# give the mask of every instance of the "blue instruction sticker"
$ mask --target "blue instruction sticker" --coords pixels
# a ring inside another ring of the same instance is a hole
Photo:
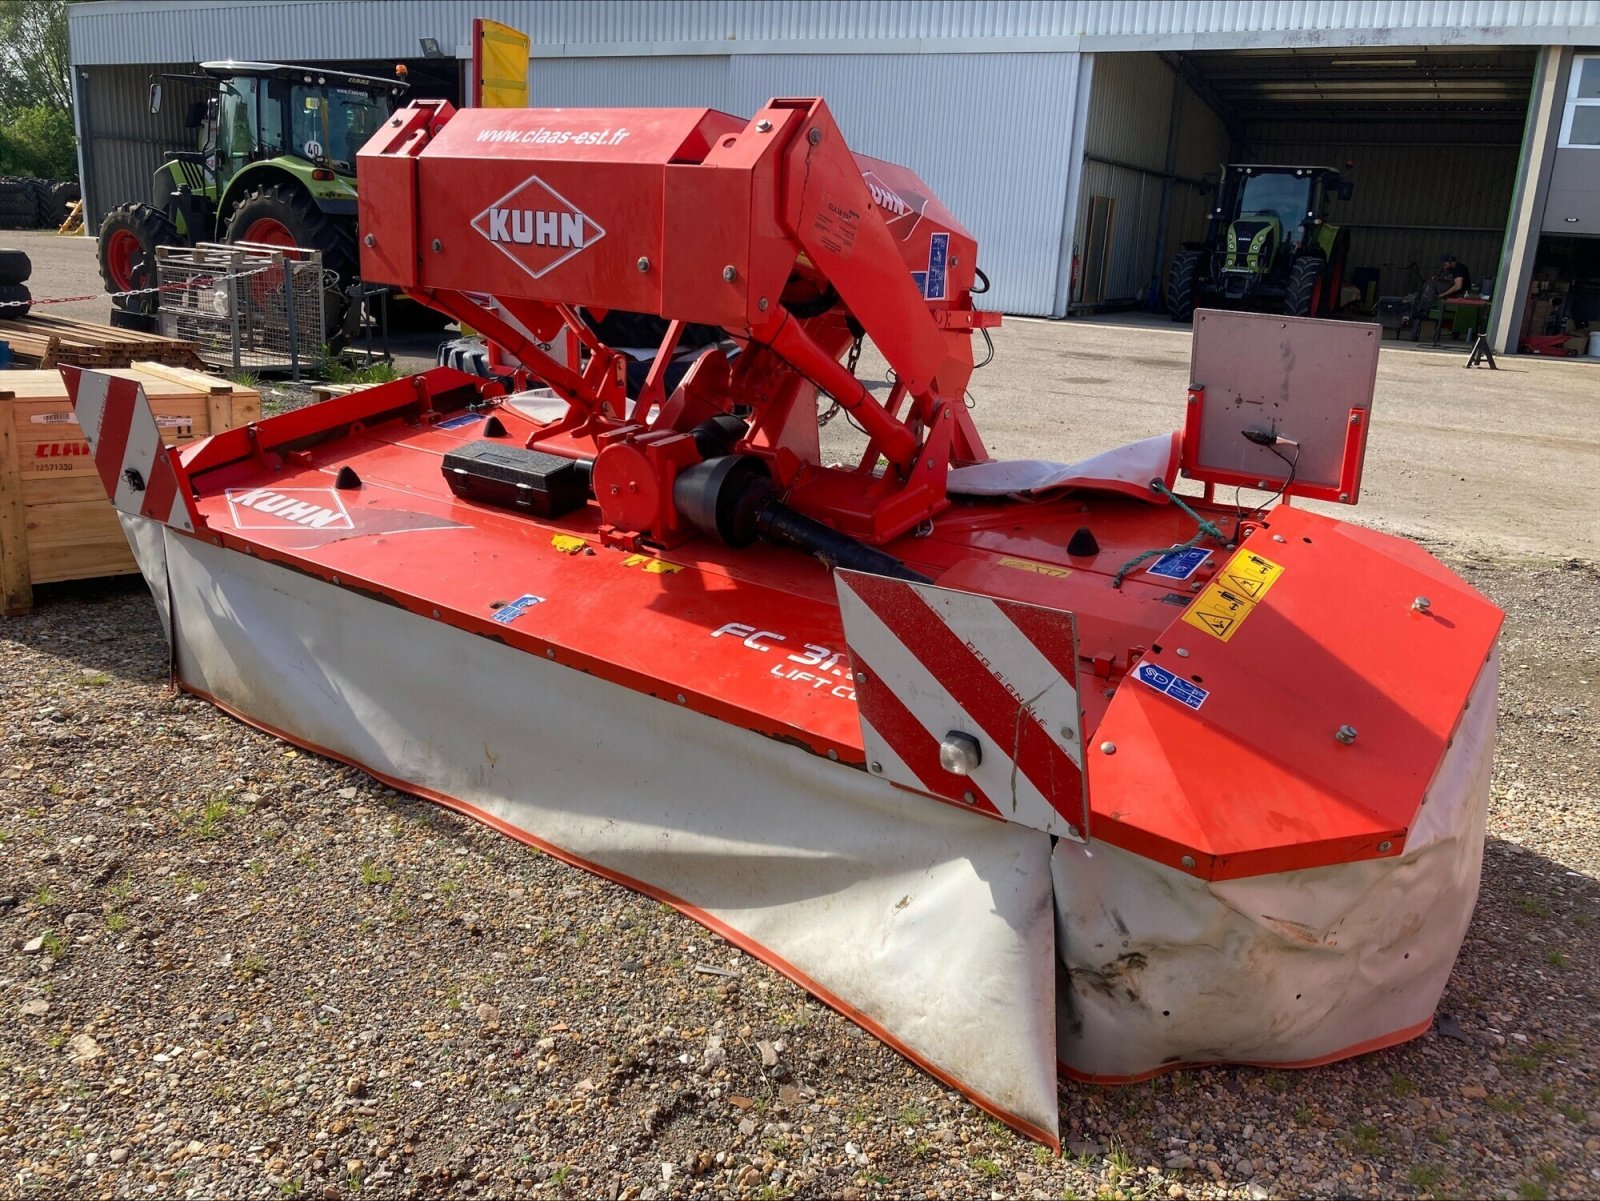
[[[1135,674],[1140,681],[1194,710],[1199,710],[1209,696],[1208,691],[1155,664],[1142,662],[1136,667]]]
[[[530,609],[543,602],[544,598],[531,594],[525,594],[515,600],[504,605],[494,613],[493,620],[498,623],[505,624],[510,624]]]
[[[941,232],[930,235],[929,261],[927,271],[912,271],[912,278],[925,300],[946,300],[949,233]]]
[[[1192,548],[1165,554],[1146,570],[1149,575],[1178,580],[1187,580],[1210,556],[1212,551],[1199,548]]]
[[[439,423],[435,428],[440,429],[454,429],[462,427],[483,419],[484,413],[467,413]]]

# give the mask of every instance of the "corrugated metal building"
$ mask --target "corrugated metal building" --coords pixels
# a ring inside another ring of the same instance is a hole
[[[469,5],[439,0],[242,0],[236,3],[120,0],[73,5],[69,15],[85,194],[92,219],[123,200],[144,198],[162,151],[183,144],[176,111],[150,118],[143,99],[149,75],[223,57],[326,64],[380,72],[403,60],[448,91],[456,64],[421,58],[422,37],[463,58],[475,15],[524,29],[534,40],[531,91],[535,105],[697,105],[747,113],[772,95],[825,95],[855,149],[912,164],[976,233],[994,286],[985,303],[1015,313],[1047,316],[1158,297],[1173,252],[1203,233],[1218,165],[1225,161],[1315,162],[1345,170],[1356,192],[1335,218],[1351,228],[1353,264],[1372,272],[1382,293],[1405,293],[1451,249],[1515,303],[1496,306],[1495,342],[1504,349],[1522,330],[1523,300],[1541,250],[1552,177],[1562,210],[1553,239],[1600,235],[1585,205],[1600,204],[1600,150],[1588,143],[1586,48],[1600,48],[1600,0],[1165,0],[1161,2],[996,0],[657,0],[487,0]]]

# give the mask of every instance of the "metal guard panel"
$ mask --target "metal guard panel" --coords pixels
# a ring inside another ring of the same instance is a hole
[[[1401,854],[1408,833],[1461,718],[1471,689],[1494,645],[1503,613],[1414,544],[1286,506],[1276,510],[1141,661],[1207,691],[1200,708],[1179,704],[1131,673],[1120,685],[1092,742],[1088,763],[1102,838],[1209,879],[1235,878]],[[1244,569],[1251,554],[1280,570],[1257,573],[1253,584]],[[1218,588],[1241,601],[1228,625]],[[1337,736],[1345,725],[1356,731],[1348,743]]]

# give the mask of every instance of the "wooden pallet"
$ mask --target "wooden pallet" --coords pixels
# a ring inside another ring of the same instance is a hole
[[[48,369],[60,365],[126,368],[137,360],[202,370],[205,366],[191,342],[53,315],[34,314],[18,320],[0,320],[0,340],[9,343],[16,364]]]
[[[0,371],[0,611],[10,616],[30,609],[34,584],[135,572],[136,568],[125,536],[77,424],[59,372],[52,370]],[[167,444],[181,444],[261,418],[260,392],[181,367],[142,362],[110,373],[141,380]]]
[[[82,232],[84,224],[83,207],[83,201],[80,199],[72,202],[67,211],[66,217],[58,227],[57,233],[62,235],[75,234]]]

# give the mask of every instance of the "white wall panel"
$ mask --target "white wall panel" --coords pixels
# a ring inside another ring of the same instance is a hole
[[[823,96],[853,149],[912,167],[979,240],[979,264],[992,280],[992,291],[980,302],[986,307],[1020,314],[1050,314],[1061,247],[1076,74],[1076,55],[910,55],[742,56],[727,58],[689,57],[628,60],[572,59],[540,62],[533,72],[532,100],[539,105],[706,106],[748,116],[774,96]]]

